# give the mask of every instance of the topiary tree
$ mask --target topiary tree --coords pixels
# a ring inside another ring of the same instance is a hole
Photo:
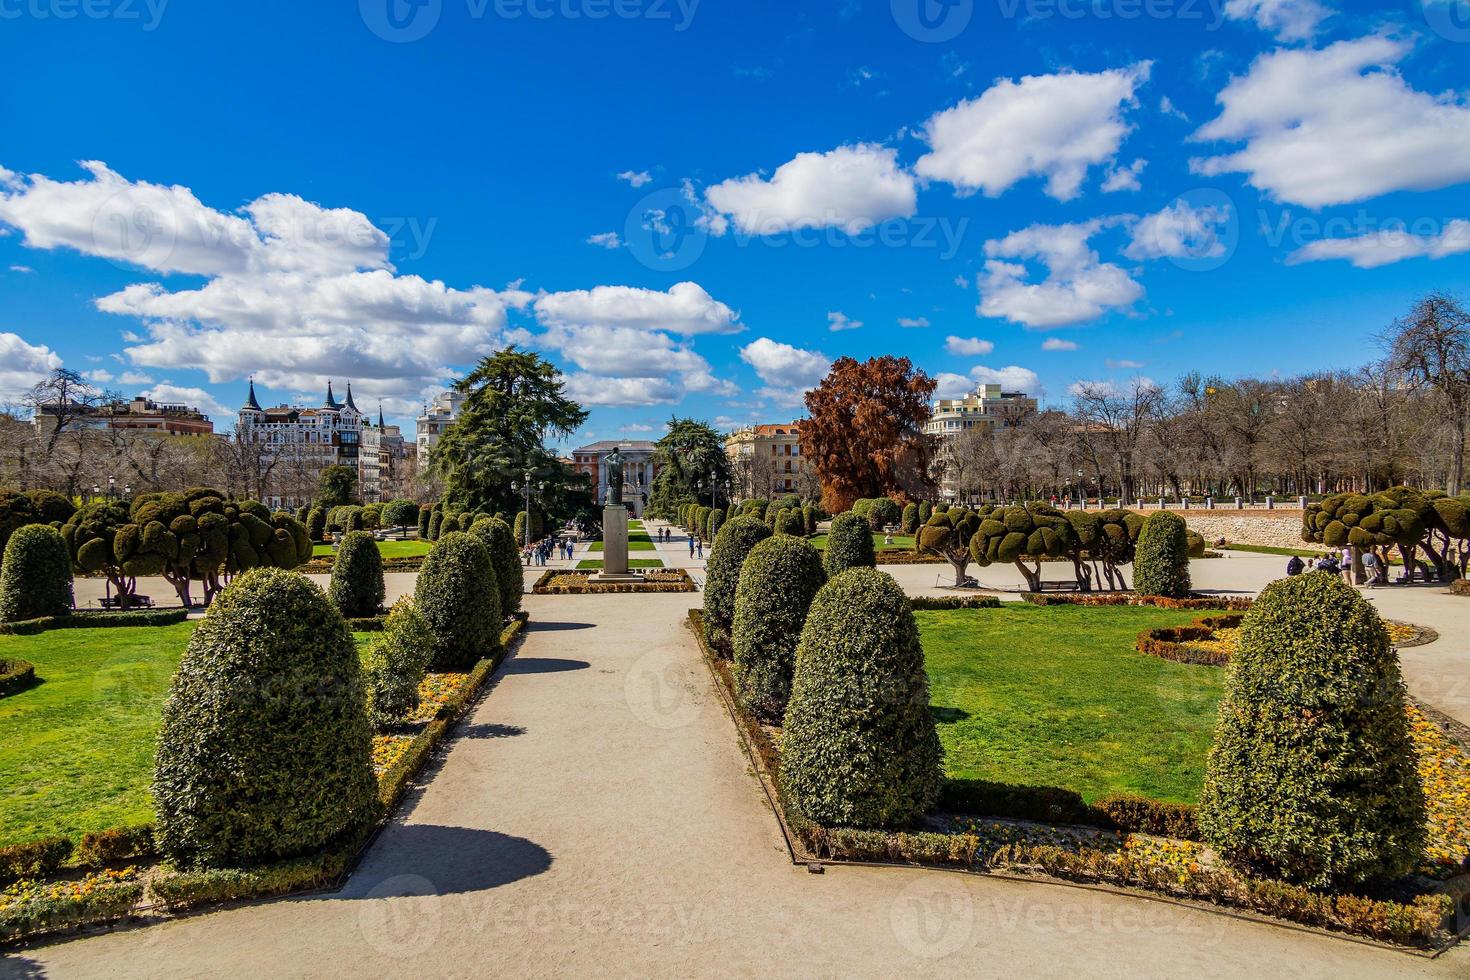
[[[474,522],[469,533],[479,538],[489,551],[499,591],[501,616],[506,619],[521,610],[524,591],[524,581],[520,555],[511,527],[503,520],[496,518],[480,518]]]
[[[434,509],[432,505],[420,505],[418,510],[417,521],[418,536],[421,541],[430,541],[430,525]]]
[[[355,531],[360,531],[364,529],[364,522],[363,518],[364,508],[355,505],[343,507],[342,524],[342,531],[349,533]]]
[[[408,527],[416,525],[418,520],[419,506],[412,500],[400,498],[391,501],[384,505],[382,511],[382,521],[385,526],[398,529],[401,535],[405,535]]]
[[[900,530],[907,535],[915,534],[920,524],[919,515],[919,509],[917,504],[910,502],[903,507],[900,523]]]
[[[1420,858],[1425,838],[1425,801],[1407,721],[1404,689],[1396,656],[1379,615],[1363,596],[1331,574],[1311,572],[1269,584],[1244,619],[1228,675],[1198,812],[1204,840],[1232,864],[1311,887],[1336,889],[1395,878],[1409,871]]]
[[[971,556],[982,568],[997,563],[1014,563],[1026,581],[1029,591],[1040,591],[1043,560],[1050,558],[1072,558],[1080,589],[1091,590],[1091,577],[1081,562],[1077,536],[1067,516],[1046,503],[1033,502],[1024,506],[988,508],[983,512],[970,545]],[[929,523],[953,518],[956,511],[952,509],[945,514],[936,513]]]
[[[741,515],[762,518],[770,502],[769,500],[762,498],[754,498],[743,502],[741,509]]]
[[[435,637],[431,664],[435,670],[459,670],[472,666],[480,659],[498,650],[502,617],[499,604],[499,590],[489,552],[477,537],[453,531],[441,537],[425,559],[416,582],[415,605]]]
[[[1134,586],[1138,595],[1154,595],[1172,598],[1187,598],[1191,593],[1191,581],[1189,567],[1189,548],[1186,523],[1178,515],[1165,511],[1158,511],[1148,516],[1144,522],[1138,540],[1135,559]]]
[[[802,505],[801,511],[805,533],[808,537],[817,534],[819,519],[819,510],[813,503],[807,502]]]
[[[369,720],[376,729],[383,730],[402,722],[419,707],[419,687],[431,659],[434,645],[434,635],[410,598],[405,597],[396,602],[389,614],[383,630],[370,644],[362,659],[365,675],[366,703]]]
[[[366,504],[361,510],[363,529],[368,530],[373,530],[383,527],[383,521],[382,517],[383,509],[382,504]]]
[[[930,501],[921,501],[918,507],[919,512],[918,517],[920,525],[926,524],[933,515],[933,507]]]
[[[313,507],[308,510],[306,525],[309,538],[314,543],[324,542],[326,527],[326,511],[320,507]]]
[[[777,516],[776,533],[803,538],[805,534],[805,523],[799,510],[787,508],[780,511]]]
[[[365,531],[353,531],[347,533],[338,544],[329,584],[328,596],[341,614],[348,618],[372,617],[378,614],[384,601],[385,591],[381,553],[372,535]]]
[[[431,542],[437,541],[441,535],[444,514],[437,504],[431,511],[428,538]]]
[[[529,521],[532,542],[538,540],[543,536],[540,514],[533,511],[529,518],[526,511],[519,511],[516,516],[513,529],[515,540],[519,547],[526,543],[526,532]]]
[[[20,528],[32,524],[44,524],[58,527],[71,519],[76,510],[69,498],[50,490],[36,489],[22,491],[0,488],[0,566],[3,566],[3,554],[10,535]]]
[[[856,568],[833,577],[814,598],[798,643],[792,693],[784,718],[780,775],[784,790],[798,811],[821,825],[874,828],[912,825],[937,801],[943,782],[942,751],[929,704],[929,688],[918,630],[907,598],[893,578],[874,569]]]
[[[301,575],[278,569],[256,569],[240,576],[225,589],[191,636],[162,712],[152,788],[156,812],[156,838],[163,854],[181,866],[242,867],[316,851],[374,819],[378,787],[371,768],[371,735],[357,650],[345,623],[322,591]]]
[[[875,531],[882,531],[889,526],[899,524],[902,512],[897,502],[885,496],[872,501],[867,511],[867,515],[871,528]]]
[[[70,553],[60,532],[48,525],[33,524],[23,526],[11,533],[4,549],[4,560],[0,567],[0,622],[15,622],[43,617],[70,615],[73,603],[73,585]]]
[[[725,523],[725,510],[721,508],[715,508],[710,511],[705,527],[705,540],[712,542],[714,541],[720,528]]]
[[[1335,548],[1350,547],[1356,550],[1399,548],[1407,569],[1411,571],[1418,566],[1417,550],[1423,548],[1441,575],[1449,564],[1431,542],[1431,532],[1442,523],[1442,519],[1430,496],[1410,487],[1394,487],[1372,495],[1345,493],[1332,495],[1317,503],[1308,504],[1303,517],[1303,540]]]
[[[843,571],[857,567],[876,567],[876,559],[870,526],[866,518],[852,510],[834,518],[830,527],[824,557],[824,566],[829,577],[834,577]]]
[[[812,599],[827,580],[819,553],[803,539],[786,534],[778,534],[754,545],[741,567],[731,634],[738,694],[744,704],[760,718],[779,724],[790,695],[797,643]]]
[[[1113,590],[1126,590],[1128,585],[1121,568],[1134,560],[1136,542],[1144,522],[1143,517],[1131,511],[1113,509],[1105,511],[1074,510],[1065,512],[1065,516],[1077,540],[1079,580],[1088,591],[1098,582]]]
[[[951,564],[954,574],[955,587],[963,586],[968,578],[967,569],[971,559],[970,541],[975,535],[980,525],[980,516],[967,510],[957,515],[941,514],[932,515],[929,522],[918,529],[915,544],[917,553],[938,555]]]
[[[853,502],[850,508],[850,512],[867,519],[872,507],[874,501],[870,498],[859,498]]]
[[[731,653],[731,634],[738,583],[743,562],[755,546],[773,535],[772,529],[756,517],[739,517],[725,523],[714,543],[707,562],[703,612],[703,628],[708,642],[720,655],[728,657]]]

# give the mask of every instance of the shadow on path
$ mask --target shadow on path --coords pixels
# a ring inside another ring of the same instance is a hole
[[[490,739],[514,737],[525,734],[527,730],[521,726],[485,723],[466,725],[456,730],[456,738],[475,739]]]
[[[597,626],[591,623],[571,622],[541,622],[532,619],[527,625],[527,632],[555,632],[593,629]]]
[[[332,900],[378,899],[403,895],[446,895],[486,891],[543,873],[550,868],[553,858],[547,850],[532,841],[491,831],[449,826],[408,824],[394,826],[380,837],[367,858],[340,893],[326,897]]]
[[[587,669],[591,666],[587,661],[553,658],[529,658],[515,657],[506,662],[501,670],[504,675],[554,673]]]

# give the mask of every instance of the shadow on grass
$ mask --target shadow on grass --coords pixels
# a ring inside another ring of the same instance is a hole
[[[930,711],[936,723],[943,724],[957,723],[971,717],[970,713],[962,709],[954,707],[947,707],[931,706]]]
[[[540,874],[549,869],[554,859],[546,849],[526,839],[491,831],[435,825],[395,825],[384,831],[347,885],[328,900],[371,900],[413,895],[448,895],[486,891]]]

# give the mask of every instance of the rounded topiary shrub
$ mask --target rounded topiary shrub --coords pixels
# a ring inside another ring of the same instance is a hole
[[[876,561],[870,525],[867,519],[853,510],[835,517],[831,522],[824,558],[824,565],[829,577],[833,577],[846,570],[857,567],[875,567]]]
[[[1135,592],[1140,595],[1154,595],[1173,598],[1187,598],[1191,592],[1191,582],[1189,566],[1189,546],[1186,522],[1177,515],[1166,511],[1159,511],[1148,516],[1139,535],[1134,562],[1135,575],[1134,584]]]
[[[1396,877],[1410,870],[1421,854],[1425,836],[1425,801],[1409,731],[1400,668],[1383,623],[1365,598],[1331,574],[1313,572],[1274,582],[1264,590],[1242,623],[1237,650],[1231,661],[1199,809],[1202,837],[1227,861],[1257,872],[1314,887],[1343,887]]]
[[[183,866],[233,867],[250,865],[314,851],[374,818],[377,786],[371,767],[371,737],[358,654],[345,622],[322,591],[301,575],[280,569],[256,569],[238,577],[218,595],[190,639],[163,708],[152,789],[156,811],[156,838],[164,854]]]
[[[416,583],[415,605],[434,635],[434,653],[430,665],[437,670],[457,670],[467,668],[498,649],[501,621],[499,590],[488,549],[473,535],[454,532],[442,536],[425,558]]]
[[[943,780],[941,747],[929,706],[929,688],[918,631],[907,597],[891,577],[874,569],[856,568],[833,577],[815,596],[798,644],[792,693],[784,718],[781,761],[781,782],[792,803],[808,818],[824,826],[895,827],[912,824],[937,801]]]
[[[343,516],[342,527],[345,532],[359,531],[364,529],[364,509],[359,506],[350,506],[345,509]]]
[[[23,526],[11,534],[4,548],[3,562],[0,566],[0,622],[14,622],[42,617],[69,615],[73,601],[72,567],[69,549],[61,533],[48,525],[32,524]]]
[[[524,582],[520,554],[510,525],[498,518],[481,518],[476,520],[470,530],[488,549],[494,570],[500,598],[500,613],[503,618],[513,615],[520,610],[524,591]]]
[[[705,540],[712,542],[714,541],[720,529],[725,522],[725,510],[721,508],[715,508],[710,511],[707,520],[705,530]]]
[[[433,541],[437,541],[441,535],[443,520],[443,513],[441,509],[435,507],[430,513],[428,528],[428,540]]]
[[[805,522],[799,509],[787,509],[780,511],[777,515],[775,531],[780,534],[801,537],[805,536]]]
[[[319,543],[324,540],[326,525],[326,511],[319,507],[312,507],[308,512],[305,522],[311,542]]]
[[[751,711],[767,721],[779,722],[789,699],[797,644],[811,601],[827,579],[819,553],[803,539],[783,533],[757,543],[741,566],[731,636],[739,697]]]
[[[913,535],[919,526],[919,509],[917,504],[910,502],[904,506],[900,522],[900,528],[903,534]]]
[[[417,528],[418,536],[421,540],[428,541],[429,539],[430,524],[434,510],[432,506],[428,505],[420,505],[417,516]]]
[[[365,531],[350,531],[345,534],[338,544],[328,591],[329,597],[344,617],[355,618],[376,616],[382,607],[385,591],[381,553],[372,535]]]
[[[869,507],[866,515],[873,531],[881,531],[889,526],[899,524],[901,520],[902,510],[896,502],[886,496],[874,499]]]
[[[756,517],[739,517],[724,523],[707,562],[703,614],[703,627],[708,641],[721,655],[730,656],[730,632],[734,616],[736,593],[742,565],[752,549],[773,534],[770,527]]]
[[[402,722],[419,707],[419,687],[433,654],[434,636],[410,599],[406,597],[395,603],[380,634],[373,639],[362,659],[365,674],[367,711],[372,725],[381,730]]]

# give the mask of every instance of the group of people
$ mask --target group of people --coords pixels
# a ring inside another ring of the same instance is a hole
[[[522,549],[522,556],[525,566],[530,568],[533,564],[539,567],[544,567],[555,551],[559,559],[572,560],[575,545],[570,539],[547,536],[540,541],[527,546]]]
[[[1315,570],[1340,575],[1345,583],[1351,586],[1355,585],[1352,549],[1344,548],[1338,553],[1328,552],[1312,563]],[[1366,577],[1365,586],[1370,587],[1387,584],[1388,580],[1386,563],[1372,548],[1364,551],[1361,559],[1362,567]],[[1295,576],[1306,570],[1307,566],[1301,557],[1293,555],[1287,563],[1287,576]]]

